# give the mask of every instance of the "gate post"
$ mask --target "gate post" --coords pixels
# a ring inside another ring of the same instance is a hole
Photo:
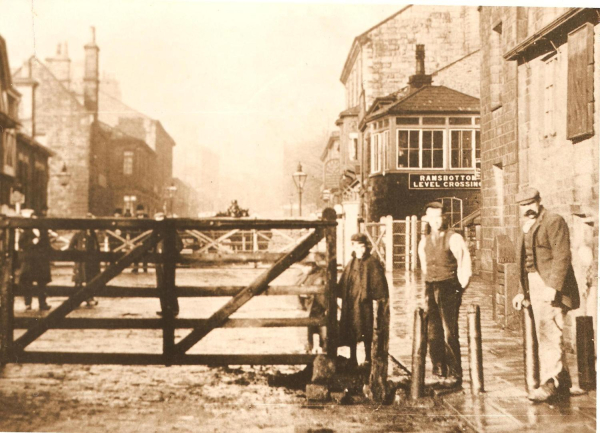
[[[326,243],[326,261],[327,265],[325,283],[325,294],[327,301],[327,313],[326,352],[328,357],[334,360],[337,356],[337,296],[336,291],[337,281],[336,226],[332,227],[326,227],[324,231]],[[331,222],[335,222],[337,217],[335,210],[331,208],[325,208],[322,214],[322,219]]]
[[[411,222],[409,215],[405,219],[405,243],[404,254],[405,266],[405,270],[408,271],[410,270],[410,264],[411,260],[410,255],[410,244],[411,246],[410,239],[411,232],[410,228]]]
[[[417,251],[418,241],[417,234],[418,236],[417,229],[417,225],[418,223],[416,214],[411,217],[411,237],[410,235],[411,241],[411,271],[415,271],[417,267]]]
[[[393,238],[394,240],[393,231],[393,218],[390,214],[384,219],[385,227],[385,262],[387,272],[393,272],[394,256],[394,251]]]
[[[5,364],[11,361],[14,335],[14,304],[13,281],[13,265],[15,238],[15,230],[5,227],[1,234],[1,238],[2,247],[0,261],[1,264],[0,269],[1,274],[0,285],[0,366]]]

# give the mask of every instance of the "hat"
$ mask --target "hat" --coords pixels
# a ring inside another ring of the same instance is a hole
[[[424,208],[426,210],[429,208],[438,209],[442,209],[444,208],[443,203],[442,203],[438,201],[433,201],[428,203],[427,203]]]
[[[540,192],[536,189],[531,187],[527,187],[516,195],[515,199],[516,203],[522,205],[529,204],[529,203],[540,199]]]
[[[358,242],[363,244],[366,245],[369,243],[368,238],[365,234],[361,233],[357,233],[351,236],[351,241],[354,242]]]

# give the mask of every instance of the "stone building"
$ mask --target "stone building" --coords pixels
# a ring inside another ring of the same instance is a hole
[[[478,162],[480,158],[479,99],[447,87],[433,84],[432,76],[425,73],[425,48],[418,44],[416,52],[416,73],[410,76],[407,86],[398,91],[375,100],[359,125],[365,143],[364,172],[368,194],[365,201],[367,215],[371,221],[379,221],[381,217],[390,215],[396,220],[402,220],[413,215],[421,215],[425,204],[434,200],[446,201],[450,224],[458,224],[463,218],[479,210],[481,185],[478,173]]]
[[[531,186],[540,190],[543,205],[563,216],[569,225],[573,260],[583,305],[576,313],[596,316],[598,254],[598,174],[600,118],[600,10],[591,8],[482,7],[480,11],[481,48],[481,69],[482,225],[482,266],[485,276],[492,280],[494,267],[500,259],[511,260],[499,256],[497,248],[504,236],[513,244],[521,225],[518,206],[513,199],[520,189]],[[510,302],[508,293],[502,302]]]
[[[9,213],[9,207],[15,207],[10,195],[14,191],[19,191],[24,196],[21,208],[28,208],[39,212],[47,207],[48,169],[48,160],[54,154],[30,136],[31,132],[27,127],[29,119],[22,115],[20,102],[23,95],[15,89],[16,84],[11,77],[5,40],[0,35],[0,205],[2,205],[2,213]]]
[[[409,5],[355,38],[342,71],[340,79],[346,90],[346,105],[336,123],[340,129],[340,149],[342,155],[358,154],[357,160],[353,161],[343,156],[362,183],[362,196],[369,193],[364,180],[370,175],[362,170],[368,163],[365,159],[366,150],[364,136],[359,129],[359,125],[376,100],[396,92],[403,88],[414,71],[415,45],[425,44],[428,52],[424,68],[431,73],[438,85],[445,85],[474,97],[478,97],[479,66],[478,62],[479,46],[479,29],[477,8],[467,6],[441,6]],[[456,83],[459,76],[464,76],[466,80]],[[368,217],[361,205],[361,216]],[[358,182],[353,192],[361,190]]]
[[[172,172],[172,150],[175,143],[158,121],[149,118],[134,110],[119,110],[124,104],[101,91],[99,73],[99,48],[95,41],[95,32],[92,27],[91,39],[84,48],[83,78],[73,77],[71,63],[66,44],[59,44],[55,55],[42,61],[35,57],[28,59],[12,76],[23,97],[23,110],[24,126],[35,139],[56,153],[51,162],[48,195],[49,214],[53,216],[82,217],[89,213],[99,216],[112,215],[114,209],[131,207],[131,202],[144,205],[146,212],[154,211],[160,207],[164,189],[171,184]],[[130,175],[127,187],[123,187],[120,176],[114,177],[115,173],[123,174],[124,159],[131,160],[135,171],[138,175]],[[67,172],[70,178],[69,183],[61,182]]]
[[[343,162],[341,161],[340,142],[339,132],[335,131],[331,134],[320,158],[323,164],[322,199],[328,206],[332,206],[336,204],[340,203],[341,193],[343,186],[341,182],[343,178],[342,173]]]

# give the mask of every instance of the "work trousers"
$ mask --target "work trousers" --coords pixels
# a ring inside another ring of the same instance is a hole
[[[46,284],[40,285],[39,283],[35,283],[35,284],[31,281],[22,281],[21,286],[25,294],[24,298],[25,304],[31,306],[33,296],[37,296],[40,306],[46,305]]]
[[[462,371],[459,338],[458,319],[463,290],[457,278],[436,282],[426,282],[426,290],[425,294],[427,306],[428,336],[428,347],[433,367],[433,373],[437,376],[462,378]]]
[[[568,378],[568,368],[565,359],[565,354],[563,344],[563,328],[566,312],[563,307],[549,300],[545,300],[543,296],[547,288],[538,272],[528,273],[529,291],[531,304],[534,318],[538,347],[538,351],[540,370],[540,383],[544,384],[550,379],[557,381],[561,380],[565,376],[565,372]],[[561,384],[569,386],[569,384]]]

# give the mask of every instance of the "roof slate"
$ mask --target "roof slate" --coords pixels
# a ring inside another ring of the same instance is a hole
[[[415,91],[403,96],[396,102],[373,112],[366,120],[367,122],[373,119],[389,114],[399,114],[434,113],[438,112],[442,113],[458,113],[462,112],[479,113],[480,109],[480,100],[476,98],[457,91],[444,86],[431,86],[425,86]]]

